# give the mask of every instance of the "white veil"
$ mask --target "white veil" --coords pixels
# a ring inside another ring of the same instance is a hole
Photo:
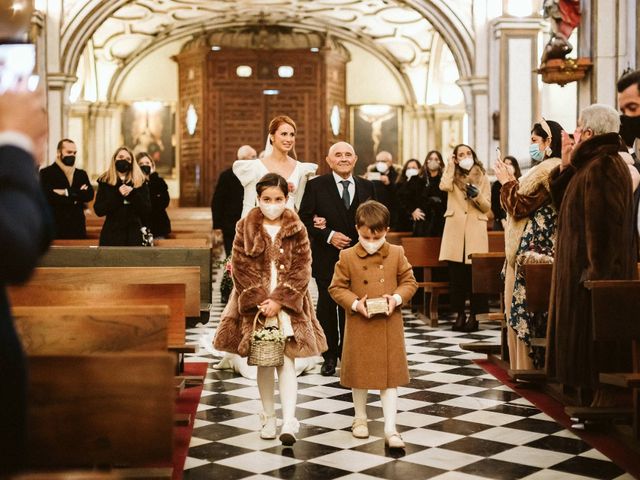
[[[264,156],[270,156],[273,150],[273,148],[272,144],[270,140],[270,135],[271,134],[267,133],[266,141],[264,149]]]

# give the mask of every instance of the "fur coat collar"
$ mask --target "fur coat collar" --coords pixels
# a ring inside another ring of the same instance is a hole
[[[592,137],[585,141],[580,143],[576,149],[571,160],[572,165],[577,169],[582,168],[595,159],[604,156],[616,156],[618,152],[627,150],[625,146],[621,143],[621,138],[618,133],[607,133]]]
[[[550,191],[550,183],[549,176],[551,171],[561,163],[560,159],[556,158],[549,158],[534,167],[525,174],[519,181],[518,195],[533,195],[541,188],[548,192]],[[507,225],[505,233],[505,253],[507,261],[513,268],[515,265],[517,251],[526,226],[529,220],[529,216],[519,219],[514,218],[509,215],[507,219]]]
[[[247,255],[251,257],[256,257],[264,253],[269,244],[266,231],[263,226],[264,220],[264,216],[259,208],[256,207],[248,213],[245,221],[242,225],[244,232],[244,249]],[[282,218],[282,226],[275,239],[274,246],[280,245],[282,238],[290,237],[298,233],[305,227],[295,212],[287,208],[284,212]]]

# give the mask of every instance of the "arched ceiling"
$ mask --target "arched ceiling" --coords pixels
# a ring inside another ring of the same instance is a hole
[[[424,1],[378,0],[125,0],[100,1],[65,0],[65,17],[63,27],[63,38],[70,48],[64,49],[70,56],[63,61],[73,72],[87,43],[91,43],[94,59],[116,75],[130,64],[159,45],[181,39],[185,40],[202,32],[247,25],[259,24],[293,26],[302,30],[321,31],[360,45],[377,55],[402,75],[424,69],[428,69],[434,42],[439,33],[452,48],[459,68],[465,76],[471,73],[470,36],[463,26],[471,24],[472,0]],[[457,27],[458,35],[451,34]]]

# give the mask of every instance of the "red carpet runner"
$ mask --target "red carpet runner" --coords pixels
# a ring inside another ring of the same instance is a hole
[[[173,467],[173,480],[181,480],[183,476],[183,470],[188,451],[193,429],[193,424],[203,387],[201,384],[200,386],[185,388],[176,401],[176,413],[187,413],[191,415],[191,423],[187,426],[174,426]],[[207,369],[207,363],[184,363],[184,374],[205,377]]]
[[[573,433],[611,459],[615,464],[624,469],[636,478],[640,478],[640,461],[638,454],[618,439],[609,434],[603,432],[579,430],[571,428],[572,423],[569,417],[565,414],[563,405],[559,402],[545,393],[530,386],[525,386],[521,383],[513,382],[509,377],[506,372],[493,363],[487,360],[474,360],[474,362],[498,380],[532,403],[540,410],[552,418],[559,424]]]

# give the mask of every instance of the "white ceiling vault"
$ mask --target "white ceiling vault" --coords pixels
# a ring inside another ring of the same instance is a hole
[[[473,64],[473,37],[467,26],[472,24],[472,0],[422,0],[418,1],[386,0],[105,0],[64,0],[64,15],[62,40],[63,64],[69,73],[85,76],[90,67],[95,70],[94,76],[109,76],[108,91],[117,83],[117,78],[139,60],[161,46],[174,42],[184,42],[202,33],[253,25],[280,25],[308,31],[322,32],[362,47],[378,57],[401,77],[410,91],[409,99],[414,103],[425,103],[427,73],[442,42],[450,49],[460,76],[472,75]],[[103,92],[103,96],[110,97],[110,92]]]

